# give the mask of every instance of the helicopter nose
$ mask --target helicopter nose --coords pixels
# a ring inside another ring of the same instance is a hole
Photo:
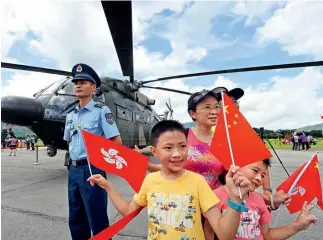
[[[1,121],[5,123],[10,124],[24,126],[30,126],[35,123],[39,122],[43,117],[43,109],[42,105],[38,100],[30,98],[25,97],[13,96],[8,96],[1,98],[1,113],[2,117]]]

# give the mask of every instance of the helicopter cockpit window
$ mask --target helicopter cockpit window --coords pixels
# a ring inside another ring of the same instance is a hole
[[[60,94],[64,94],[75,95],[74,83],[70,80],[69,80],[65,82],[58,91],[57,93]]]
[[[67,79],[62,79],[60,80],[59,80],[55,82],[51,85],[45,90],[41,93],[41,95],[52,94],[57,90],[57,88]]]

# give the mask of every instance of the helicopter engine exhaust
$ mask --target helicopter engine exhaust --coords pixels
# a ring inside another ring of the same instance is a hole
[[[42,120],[43,116],[43,106],[38,100],[30,98],[17,96],[8,96],[1,98],[1,111],[2,117],[1,121],[5,123],[10,124],[24,126],[30,126],[35,123]]]

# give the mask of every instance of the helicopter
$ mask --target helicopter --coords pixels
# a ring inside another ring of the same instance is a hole
[[[132,1],[101,1],[101,3],[117,54],[123,75],[130,80],[123,80],[107,77],[101,77],[102,84],[96,91],[93,97],[96,102],[102,103],[108,106],[113,114],[121,136],[124,145],[133,148],[136,144],[139,148],[143,148],[151,144],[151,138],[150,133],[152,128],[155,124],[163,119],[167,119],[169,113],[172,120],[173,116],[173,110],[170,103],[166,103],[167,109],[162,116],[151,107],[155,104],[155,100],[149,98],[140,92],[140,88],[147,88],[173,92],[181,94],[191,95],[191,93],[179,90],[160,87],[147,86],[146,84],[154,82],[183,78],[231,73],[306,67],[323,66],[323,61],[304,62],[263,66],[249,67],[194,73],[165,77],[144,81],[135,80],[133,61]],[[78,103],[74,90],[74,85],[71,81],[71,72],[54,69],[44,68],[33,66],[1,62],[1,68],[39,72],[65,76],[49,86],[35,93],[32,98],[16,96],[6,96],[1,99],[2,122],[16,125],[25,126],[35,133],[44,143],[47,147],[47,155],[53,158],[57,153],[57,149],[68,150],[67,144],[63,139],[65,125],[65,121],[67,113],[76,107]]]

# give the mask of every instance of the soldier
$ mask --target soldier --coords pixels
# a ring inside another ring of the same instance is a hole
[[[69,143],[68,184],[69,216],[69,226],[71,234],[73,240],[88,240],[91,236],[91,230],[94,236],[109,226],[109,221],[107,213],[107,195],[106,191],[97,186],[91,187],[87,181],[90,176],[89,167],[84,143],[81,132],[82,129],[97,135],[103,136],[121,144],[122,142],[119,132],[110,109],[105,105],[101,103],[96,103],[92,98],[94,92],[101,84],[100,78],[94,70],[89,66],[85,64],[76,64],[72,70],[72,81],[75,85],[75,93],[79,100],[79,105],[67,114],[64,135],[64,139]],[[105,178],[107,174],[91,165],[92,174],[102,174]]]

